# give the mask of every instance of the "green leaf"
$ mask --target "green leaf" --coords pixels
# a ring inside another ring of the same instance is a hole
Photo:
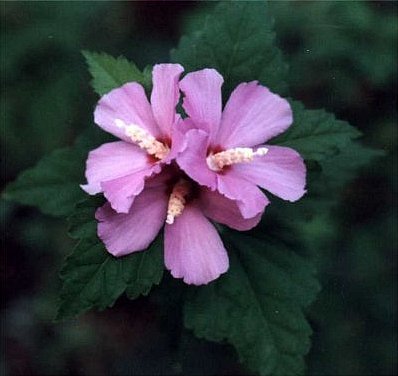
[[[40,209],[43,213],[55,216],[62,216],[70,214],[73,210],[74,206],[77,202],[86,196],[78,184],[83,183],[86,152],[77,146],[57,150],[41,159],[36,166],[21,173],[17,180],[8,185],[4,194],[4,198],[16,201],[22,204],[34,206]]]
[[[76,204],[74,212],[68,217],[69,229],[69,236],[75,239],[92,238],[96,238],[97,234],[97,223],[94,219],[95,215],[95,210],[101,206],[105,203],[105,199],[100,195],[96,195],[82,201]]]
[[[75,212],[69,219],[71,236],[75,238],[81,238],[71,255],[67,258],[64,266],[61,271],[61,276],[63,283],[61,294],[61,301],[56,319],[60,320],[70,318],[80,314],[92,308],[104,309],[113,305],[117,298],[125,291],[132,300],[140,295],[147,295],[154,284],[159,284],[163,274],[163,256],[161,250],[162,238],[158,237],[146,251],[137,252],[121,258],[115,258],[107,252],[102,242],[97,238],[96,231],[97,224],[94,218],[95,211],[103,199],[95,197],[78,204]]]
[[[334,188],[334,189],[342,186],[350,180],[350,179],[355,177],[357,171],[377,158],[385,156],[385,152],[383,150],[368,148],[370,147],[365,146],[358,142],[352,142],[338,155],[320,162],[323,172],[323,176],[330,186]]]
[[[113,89],[119,87],[128,82],[137,82],[143,85],[147,90],[151,85],[151,71],[146,67],[143,74],[135,64],[129,61],[124,57],[115,58],[104,53],[98,53],[86,51],[83,51],[83,54],[86,59],[89,69],[93,79],[91,83],[96,93],[101,96],[107,93]]]
[[[170,53],[173,61],[180,63],[185,67],[186,71],[192,71],[205,68],[216,68],[223,76],[225,81],[224,86],[224,94],[228,95],[239,83],[246,81],[257,80],[278,93],[286,92],[287,86],[284,80],[288,70],[287,66],[283,61],[281,52],[275,45],[275,36],[272,31],[273,21],[268,14],[267,5],[263,2],[239,2],[223,2],[217,5],[212,13],[208,15],[201,27],[190,35],[182,37],[177,48]]]
[[[229,252],[231,265],[229,270],[226,274],[210,285],[196,289],[186,302],[185,311],[185,326],[193,330],[196,336],[218,342],[225,340],[235,347],[241,360],[252,371],[264,375],[291,375],[302,374],[304,367],[303,357],[309,351],[311,329],[305,318],[304,310],[313,300],[320,287],[314,276],[314,268],[308,261],[291,250],[281,243],[268,241],[264,242],[243,234],[228,232],[226,237],[232,244],[235,252]]]
[[[73,146],[68,148],[59,149],[42,158],[33,168],[28,169],[21,173],[15,181],[8,184],[3,194],[3,198],[15,201],[22,204],[36,207],[45,214],[56,216],[67,216],[73,212],[75,205],[87,196],[79,186],[85,181],[84,173],[87,156],[89,151],[104,143],[112,140],[110,136],[94,125],[88,129],[78,138]]]
[[[361,133],[345,121],[337,120],[334,115],[322,110],[311,110],[305,109],[301,103],[296,101],[291,101],[294,121],[291,127],[284,133],[280,136],[272,140],[273,144],[290,147],[296,150],[307,160],[314,160],[319,161],[331,156],[338,154],[350,145],[354,139],[359,137]]]

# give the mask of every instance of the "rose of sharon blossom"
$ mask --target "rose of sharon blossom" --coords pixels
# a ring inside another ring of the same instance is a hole
[[[145,188],[135,199],[128,213],[118,213],[112,209],[109,203],[98,209],[96,213],[96,218],[99,222],[98,227],[98,234],[109,252],[115,256],[121,256],[147,248],[164,225],[164,252],[165,264],[175,278],[183,278],[184,282],[197,285],[206,284],[215,279],[227,271],[229,265],[228,256],[218,232],[209,219],[226,225],[237,230],[247,230],[255,226],[261,218],[261,214],[247,220],[243,217],[235,201],[229,200],[217,192],[198,185],[176,168],[172,166],[165,168],[160,174],[147,180]]]
[[[114,210],[121,213],[128,213],[135,198],[144,188],[145,179],[160,172],[163,164],[170,162],[176,156],[178,145],[178,137],[173,137],[173,130],[180,117],[176,113],[176,108],[179,98],[178,79],[184,68],[177,64],[162,64],[154,66],[152,75],[153,81],[153,88],[149,104],[143,87],[136,82],[128,83],[111,91],[100,99],[94,113],[95,123],[108,132],[122,140],[104,144],[89,153],[86,171],[87,184],[81,187],[91,195],[102,192]],[[172,138],[176,141],[171,143]]]
[[[222,112],[221,87],[223,83],[223,77],[214,69],[204,69],[186,75],[180,82],[180,88],[184,94],[183,107],[189,118],[184,121],[184,129],[186,140],[186,150],[177,158],[177,162],[187,175],[200,184],[219,192],[232,200],[236,200],[244,218],[249,218],[263,211],[269,202],[258,186],[285,200],[295,201],[302,197],[305,192],[306,169],[302,159],[298,153],[290,148],[263,144],[284,131],[292,124],[292,112],[288,102],[259,84],[255,81],[238,85],[233,91]]]

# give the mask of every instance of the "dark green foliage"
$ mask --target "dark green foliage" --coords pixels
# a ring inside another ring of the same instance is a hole
[[[308,170],[307,195],[293,205],[273,197],[260,226],[243,235],[231,232],[223,233],[232,264],[229,272],[210,285],[198,288],[184,286],[188,292],[184,322],[196,335],[212,341],[231,343],[251,371],[271,375],[304,374],[304,355],[308,352],[311,330],[304,316],[318,288],[312,263],[315,258],[323,288],[318,301],[309,311],[314,345],[307,359],[310,374],[394,374],[396,339],[391,335],[393,318],[396,314],[391,281],[395,273],[396,213],[392,213],[390,179],[397,158],[380,158],[378,164],[366,165],[384,154],[372,147],[384,148],[387,154],[396,147],[394,116],[394,96],[389,85],[396,75],[395,63],[396,25],[395,5],[381,2],[271,2],[270,6],[257,2],[227,2],[216,5],[212,2],[197,5],[196,20],[186,16],[188,33],[171,56],[188,71],[210,66],[215,67],[225,77],[224,100],[240,81],[258,80],[279,94],[286,95],[289,82],[290,95],[313,107],[326,108],[361,129],[371,148],[358,142],[360,133],[346,122],[323,110],[307,110],[298,102],[292,100],[295,122],[291,128],[271,143],[293,147],[305,157]],[[6,89],[1,101],[5,116],[4,144],[7,148],[8,179],[12,179],[19,170],[30,166],[44,153],[70,144],[80,128],[91,128],[72,148],[57,150],[9,186],[6,197],[19,202],[39,207],[43,212],[59,216],[70,214],[74,205],[84,196],[77,184],[84,183],[83,170],[87,152],[110,138],[90,123],[96,98],[88,96],[87,74],[79,50],[83,48],[132,56],[139,66],[166,61],[167,39],[151,40],[149,34],[140,40],[135,24],[130,24],[129,2],[80,5],[47,3],[6,5],[17,14],[8,25],[5,72]],[[114,333],[127,327],[143,327],[152,365],[154,346],[165,333],[156,334],[152,326],[141,322],[132,302],[123,301],[109,314],[95,315],[55,327],[48,325],[56,299],[45,291],[57,292],[56,276],[46,271],[54,271],[69,244],[62,228],[52,229],[58,221],[26,217],[27,210],[7,202],[3,211],[5,220],[18,211],[23,212],[18,221],[6,224],[21,248],[10,248],[9,256],[16,258],[14,269],[23,270],[23,282],[30,286],[26,296],[12,292],[8,336],[25,344],[28,337],[37,348],[32,355],[42,357],[31,368],[38,373],[75,373],[142,374],[125,364],[139,364],[144,350],[134,342],[140,335],[128,335],[130,343]],[[95,209],[104,202],[101,197],[79,202],[69,220],[69,234],[79,241],[62,272],[64,285],[58,319],[72,317],[93,307],[103,309],[111,305],[124,292],[133,299],[147,292],[162,279],[163,265],[160,238],[148,250],[117,260],[108,254],[96,236]],[[128,81],[137,80],[148,90],[150,86],[150,67],[140,73],[135,65],[122,57],[116,58],[100,53],[85,53],[93,76],[93,86],[100,95]],[[173,284],[162,283],[165,299],[174,310],[167,310],[162,302],[153,309],[179,327],[178,311],[184,306],[179,281],[173,280]],[[199,352],[194,356],[204,373],[208,372],[216,355],[206,356]],[[189,374],[163,349],[160,357],[176,373]],[[274,42],[272,15],[276,20],[277,39],[290,64],[289,73]],[[25,334],[26,320],[15,330],[14,323],[28,316],[33,330]],[[186,349],[172,330],[173,344],[167,348],[178,347],[183,354]],[[92,335],[101,332],[107,319],[112,331],[102,332],[102,342]],[[117,348],[119,357],[105,356],[108,347]],[[237,371],[226,357],[224,371],[231,373]],[[139,20],[146,6],[133,4]],[[12,311],[19,300],[23,303],[22,315]],[[95,361],[94,371],[86,364],[88,355]],[[10,373],[21,373],[19,353],[17,365]],[[117,319],[124,308],[130,319]],[[34,271],[40,278],[40,283],[28,277]],[[71,358],[79,369],[72,368],[65,358]],[[31,262],[26,268],[19,262],[27,259]],[[119,355],[129,359],[121,365]],[[16,286],[12,273],[10,286]],[[62,334],[59,338],[53,335],[55,330]],[[207,7],[204,17],[200,7]],[[99,348],[96,356],[89,352]],[[58,25],[66,25],[62,33]]]
[[[287,73],[287,64],[283,61],[281,52],[275,45],[275,35],[272,29],[273,21],[270,16],[265,2],[221,2],[206,18],[200,29],[195,30],[192,34],[181,38],[178,48],[171,52],[172,60],[183,65],[187,72],[210,67],[217,69],[224,76],[224,100],[228,97],[230,93],[240,82],[257,80],[279,93],[284,93],[287,88],[285,81]]]
[[[82,178],[85,164],[86,152],[82,150],[77,146],[58,150],[45,157],[34,167],[23,172],[16,181],[9,184],[3,197],[28,205],[34,206],[40,209],[43,213],[56,216],[64,216],[69,214],[73,211],[75,203],[84,198],[84,193],[78,184],[83,183]]]
[[[93,149],[110,138],[103,132],[99,132],[94,129],[87,129],[82,136],[78,138],[73,147],[56,150],[39,161],[36,166],[23,172],[16,180],[8,185],[3,195],[6,199],[13,200],[28,205],[36,207],[46,214],[56,216],[66,216],[72,213],[76,203],[83,199],[86,195],[80,187],[84,182],[84,177],[85,163],[89,150]]]
[[[162,238],[158,237],[146,251],[131,254],[122,258],[115,258],[107,252],[102,242],[96,236],[96,222],[94,216],[95,211],[99,203],[99,199],[94,198],[78,204],[74,213],[69,219],[71,236],[80,240],[71,255],[67,258],[64,266],[61,271],[61,277],[63,281],[63,287],[61,293],[61,302],[56,319],[60,320],[73,317],[86,311],[91,308],[97,308],[102,310],[113,305],[116,299],[124,292],[132,299],[136,298],[140,295],[147,295],[153,285],[159,283],[163,274],[163,257],[161,249]]]
[[[98,95],[103,95],[115,88],[119,87],[128,82],[132,82],[133,81],[141,83],[145,88],[149,88],[151,85],[151,73],[148,67],[143,73],[136,67],[134,63],[130,62],[125,58],[121,56],[117,58],[111,56],[104,53],[99,53],[84,51],[83,54],[86,60],[90,72],[93,78],[91,84]]]
[[[345,121],[337,120],[333,114],[328,113],[323,110],[308,110],[299,102],[295,101],[291,101],[294,121],[291,127],[280,136],[271,141],[276,145],[287,146],[296,150],[307,160],[312,160],[319,161],[331,156],[341,153],[345,148],[349,147],[352,140],[360,136],[360,132]]]
[[[235,347],[242,361],[254,372],[262,374],[302,374],[304,367],[304,355],[309,351],[309,337],[311,330],[302,311],[314,298],[318,285],[313,276],[313,269],[285,246],[271,244],[269,239],[255,240],[247,236],[239,235],[231,240],[232,248],[237,249],[239,258],[231,255],[231,268],[226,275],[208,286],[198,289],[186,306],[186,326],[192,329],[196,335],[214,341],[226,340]],[[283,83],[285,78],[284,65],[278,62],[278,69],[266,58],[271,55],[280,56],[274,42],[269,19],[264,18],[265,6],[261,4],[238,3],[221,3],[206,19],[191,36],[182,38],[178,49],[172,52],[173,61],[182,63],[189,70],[211,67],[218,69],[225,78],[225,96],[240,82],[256,78],[280,93],[283,88],[274,82]],[[303,233],[308,218],[318,213],[329,209],[337,196],[337,191],[330,192],[331,187],[342,187],[358,168],[380,153],[354,143],[361,133],[344,121],[337,120],[335,116],[322,110],[308,110],[299,102],[291,101],[295,123],[283,134],[271,142],[278,145],[289,146],[300,152],[307,162],[310,172],[308,186],[309,194],[301,203],[293,205],[279,203],[269,215],[273,214],[284,223],[292,225]],[[257,59],[252,60],[250,48],[254,48],[258,57],[266,68],[266,76],[258,70]],[[264,226],[260,226],[250,233],[255,237],[263,231],[270,232]],[[300,291],[294,289],[308,281],[311,288]],[[271,293],[276,291],[281,295],[276,298]],[[255,30],[262,36],[252,36]],[[307,298],[304,303],[295,299]],[[244,23],[251,19],[250,27]],[[316,169],[311,168],[314,161]],[[240,64],[245,61],[243,69]]]
[[[378,87],[391,83],[396,75],[396,69],[394,70],[396,55],[394,48],[397,44],[398,26],[392,4],[357,2],[346,3],[335,1],[326,1],[320,2],[315,6],[310,3],[300,2],[287,2],[271,1],[270,5],[271,11],[276,20],[275,27],[279,42],[286,46],[284,51],[291,61],[289,73],[289,83],[293,93],[310,90],[321,95],[307,96],[312,104],[325,106],[333,103],[344,109],[349,105],[366,107],[366,102],[369,98],[369,83]]]
[[[313,301],[319,289],[318,283],[314,276],[315,271],[311,263],[288,248],[281,242],[261,241],[239,233],[227,232],[224,239],[230,246],[230,268],[227,274],[208,286],[197,289],[186,303],[185,312],[185,324],[198,336],[214,341],[226,340],[236,348],[242,362],[246,364],[251,371],[264,375],[291,375],[302,374],[304,367],[304,355],[309,351],[311,329],[305,318],[303,310]]]

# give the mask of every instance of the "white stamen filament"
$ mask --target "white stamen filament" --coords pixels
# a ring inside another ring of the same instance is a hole
[[[142,149],[146,151],[149,154],[154,156],[160,160],[164,158],[168,154],[170,150],[168,146],[157,140],[145,130],[138,125],[134,124],[127,125],[123,120],[119,119],[115,119],[115,123],[117,127],[123,129],[128,137]]]
[[[206,161],[209,168],[214,171],[218,171],[222,170],[225,166],[229,166],[234,164],[251,162],[255,156],[263,156],[267,154],[268,150],[266,147],[259,148],[254,152],[252,148],[242,147],[236,147],[238,148],[229,149],[215,154],[211,154],[207,157]]]
[[[190,189],[190,185],[185,179],[180,179],[176,184],[173,189],[169,199],[167,213],[166,224],[173,224],[176,217],[180,216],[184,209],[186,201],[186,197],[188,194]]]

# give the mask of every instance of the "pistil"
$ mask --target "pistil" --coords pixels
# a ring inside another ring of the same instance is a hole
[[[169,224],[173,224],[176,217],[180,216],[184,209],[186,202],[186,197],[189,193],[190,189],[190,183],[184,179],[180,179],[175,185],[170,196],[168,204],[166,223]]]
[[[255,151],[251,148],[241,147],[237,147],[213,154],[209,155],[206,160],[209,168],[214,171],[221,171],[224,167],[239,163],[247,163],[252,161],[255,156],[264,156],[268,151],[266,147],[259,148]]]
[[[120,119],[116,119],[115,122],[116,126],[124,130],[126,135],[136,144],[142,149],[146,151],[149,154],[154,156],[161,161],[164,157],[168,154],[170,150],[168,146],[157,140],[145,130],[139,126],[135,124],[131,124],[127,125],[124,121]]]

